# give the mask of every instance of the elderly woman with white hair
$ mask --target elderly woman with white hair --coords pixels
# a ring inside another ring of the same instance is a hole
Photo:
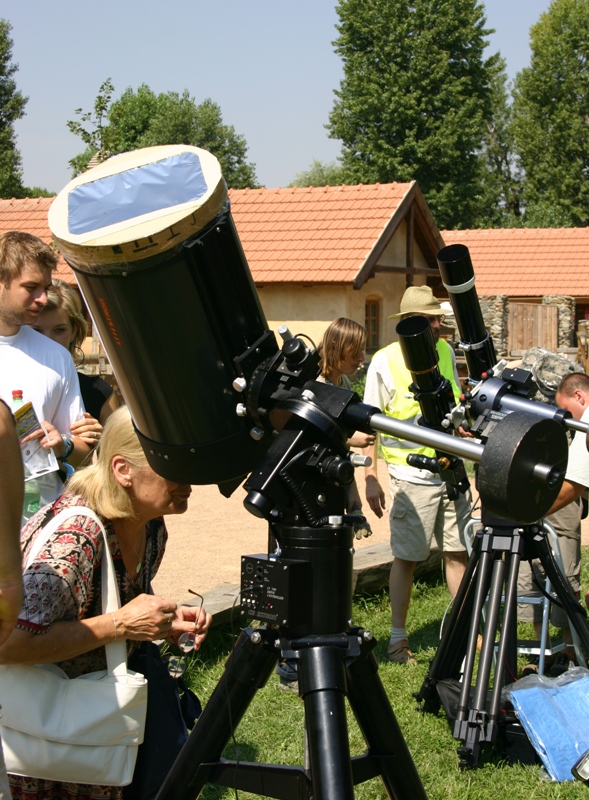
[[[167,536],[163,515],[185,513],[191,491],[190,485],[170,482],[156,474],[147,463],[127,408],[119,408],[107,420],[95,463],[80,470],[72,476],[63,495],[37,512],[22,530],[21,541],[25,562],[39,531],[63,509],[84,506],[93,510],[104,525],[107,541],[113,557],[122,607],[114,614],[103,614],[101,606],[101,565],[104,539],[100,527],[88,516],[75,515],[66,519],[51,536],[24,573],[24,601],[16,629],[0,648],[0,662],[6,664],[56,663],[71,678],[107,667],[104,645],[117,639],[127,639],[129,652],[141,642],[165,639],[172,644],[185,632],[194,635],[195,649],[199,649],[212,619],[203,609],[189,605],[177,607],[175,602],[149,593],[149,576],[155,575],[163,557]],[[46,780],[10,775],[12,797],[36,800],[55,797],[80,800],[100,798],[121,799],[121,787],[61,784]]]

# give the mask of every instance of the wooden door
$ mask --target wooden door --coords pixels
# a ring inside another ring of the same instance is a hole
[[[531,347],[542,347],[552,351],[558,351],[558,308],[554,305],[519,303],[509,302],[508,352],[519,351],[525,351]]]

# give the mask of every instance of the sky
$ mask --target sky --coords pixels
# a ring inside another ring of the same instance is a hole
[[[102,0],[95,4],[84,0],[3,0],[0,4],[0,16],[12,24],[13,60],[20,66],[15,76],[18,89],[27,97],[26,116],[15,124],[25,184],[59,192],[72,177],[68,160],[85,149],[82,141],[67,130],[66,121],[76,118],[75,109],[91,110],[101,84],[111,77],[117,98],[125,89],[146,83],[155,93],[187,90],[197,103],[211,97],[222,109],[223,120],[247,139],[249,161],[255,164],[258,183],[269,188],[288,185],[298,172],[308,169],[315,158],[324,162],[336,161],[341,143],[329,139],[325,127],[343,74],[341,62],[333,47],[338,19],[333,0],[136,0]],[[485,0],[488,27],[497,30],[490,38],[489,54],[499,51],[506,61],[510,79],[529,63],[529,29],[550,6],[550,0]]]

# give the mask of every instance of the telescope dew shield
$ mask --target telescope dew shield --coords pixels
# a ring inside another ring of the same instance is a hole
[[[413,379],[411,390],[415,389],[415,397],[419,402],[425,424],[439,429],[451,409],[449,394],[452,395],[451,385],[440,373],[438,365],[439,358],[433,334],[429,320],[422,316],[412,316],[402,320],[395,326],[405,364]]]
[[[468,248],[461,244],[454,244],[441,249],[436,256],[443,284],[448,292],[461,339],[459,346],[464,352],[469,374],[472,379],[479,380],[483,372],[490,370],[497,362],[494,346],[491,338],[486,330],[475,286],[475,276]]]
[[[109,159],[70,182],[56,198],[49,211],[49,224],[59,248],[75,274],[130,412],[151,468],[169,480],[195,484],[234,482],[248,474],[267,449],[269,442],[250,437],[251,422],[236,415],[238,395],[231,385],[238,375],[233,360],[261,338],[268,327],[230,213],[226,186],[217,159],[202,149],[178,145],[143,149]]]

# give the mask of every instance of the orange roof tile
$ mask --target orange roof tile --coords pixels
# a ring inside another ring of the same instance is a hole
[[[48,243],[52,242],[53,238],[47,222],[48,211],[54,198],[4,199],[0,200],[0,234],[12,231],[23,231],[36,236]],[[76,281],[72,271],[60,254],[54,276],[75,285]]]
[[[231,210],[255,282],[351,283],[356,277],[403,198],[412,187],[409,183],[274,189],[260,189],[230,190]]]
[[[442,237],[447,245],[458,243],[466,245],[469,249],[475,273],[477,294],[481,295],[506,294],[512,297],[529,297],[551,295],[566,295],[581,297],[589,295],[589,228],[565,228],[561,229],[491,229],[452,231],[441,231]]]

